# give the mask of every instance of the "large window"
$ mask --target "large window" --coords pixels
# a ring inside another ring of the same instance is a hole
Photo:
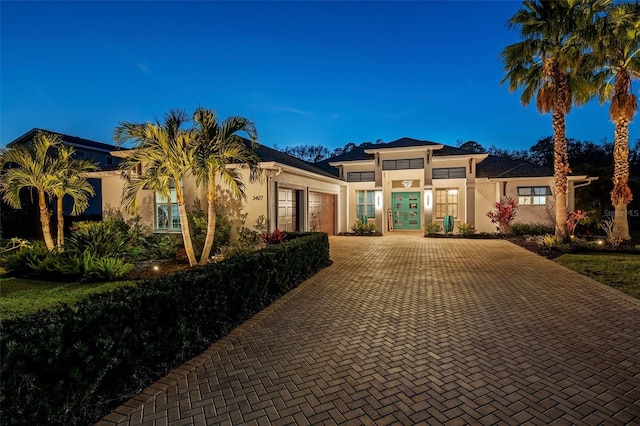
[[[360,182],[375,181],[375,172],[373,171],[368,171],[366,172],[348,172],[347,175],[347,181],[350,182]]]
[[[552,195],[551,190],[549,186],[531,186],[529,187],[517,187],[518,197],[518,204],[523,206],[540,205],[547,205],[547,196]]]
[[[424,168],[424,158],[414,158],[412,159],[390,160],[383,160],[382,167],[383,170],[391,170],[414,169],[420,169]]]
[[[163,197],[158,193],[156,193],[155,198],[156,205],[155,214],[156,229],[162,231],[181,231],[177,197],[174,185],[170,190],[170,197],[168,198]]]
[[[357,217],[359,218],[365,215],[369,218],[375,218],[375,191],[358,190],[356,193],[356,209]]]
[[[437,219],[443,219],[446,215],[450,215],[454,217],[454,218],[458,218],[458,189],[452,188],[448,189],[436,189],[435,194],[435,211]]]

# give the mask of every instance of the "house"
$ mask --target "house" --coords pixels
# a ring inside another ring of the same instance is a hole
[[[91,140],[38,128],[34,128],[7,144],[7,148],[18,145],[26,145],[30,143],[38,132],[50,133],[61,136],[62,144],[73,147],[75,151],[74,157],[93,161],[103,170],[116,170],[119,162],[118,158],[112,154],[121,149],[117,146],[98,142]],[[95,196],[91,198],[87,209],[82,215],[102,215],[102,181],[98,178],[90,178],[89,180],[95,191]],[[71,209],[71,201],[67,199],[64,208],[65,213],[68,214]]]
[[[445,216],[452,216],[455,224],[469,223],[481,232],[494,232],[496,228],[486,215],[495,202],[506,196],[518,200],[517,222],[551,224],[554,218],[553,170],[522,161],[516,161],[433,142],[405,137],[389,143],[363,144],[346,153],[312,164],[262,145],[257,148],[262,173],[258,180],[250,183],[248,170],[241,170],[246,184],[246,200],[240,208],[245,215],[248,227],[261,216],[266,218],[270,230],[295,231],[321,231],[333,234],[350,231],[354,223],[365,218],[383,233],[421,230],[429,223],[442,224]],[[117,210],[127,217],[121,206],[123,180],[117,166],[128,150],[80,138],[63,135],[64,142],[75,147],[78,155],[97,160],[103,169],[91,175],[96,180],[97,208],[101,213]],[[176,197],[164,199],[149,190],[142,190],[138,196],[140,222],[156,232],[181,232]],[[198,187],[194,176],[187,176],[182,183],[188,209],[198,200],[203,206],[207,198],[204,188]],[[596,178],[585,176],[568,176],[568,211],[574,210],[576,188],[587,185]],[[38,129],[34,129],[9,144],[20,143],[30,140]],[[222,195],[225,188],[222,184],[218,189]]]
[[[312,164],[262,145],[257,150],[263,172],[261,179],[246,186],[247,200],[242,209],[247,215],[247,224],[252,224],[261,215],[267,219],[270,230],[299,231],[315,230],[334,234],[350,231],[353,224],[365,217],[383,233],[421,230],[428,223],[442,223],[446,215],[453,216],[455,224],[465,223],[474,225],[479,232],[494,232],[496,228],[486,215],[495,202],[506,196],[517,200],[519,207],[517,221],[528,223],[553,223],[553,170],[522,161],[516,161],[423,140],[403,138],[389,143],[361,145],[346,153]],[[159,232],[180,232],[176,200],[161,200],[148,190],[139,195],[141,221]],[[118,208],[122,191],[122,182],[118,171],[101,172],[103,191],[103,209]],[[196,186],[194,177],[187,177],[183,183],[187,207],[197,200],[206,200],[204,189]],[[596,178],[585,176],[569,176],[568,211],[574,210],[576,188],[587,185]],[[248,182],[248,171],[244,171],[244,182]],[[127,151],[121,151],[113,155],[125,156]]]

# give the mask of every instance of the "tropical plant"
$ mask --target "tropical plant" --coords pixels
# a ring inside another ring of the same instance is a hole
[[[592,32],[589,40],[592,51],[590,57],[595,58],[597,66],[601,68],[600,74],[604,81],[599,90],[600,102],[611,101],[609,111],[611,119],[615,126],[615,135],[613,152],[614,162],[613,188],[611,192],[611,202],[615,210],[613,229],[614,237],[626,240],[630,239],[627,211],[627,206],[633,198],[629,184],[629,132],[628,127],[638,109],[637,97],[631,92],[631,80],[640,78],[640,6],[637,2],[616,4],[609,9],[607,14],[597,21],[596,31]]]
[[[98,166],[94,162],[78,158],[74,158],[75,151],[73,147],[62,145],[58,148],[54,174],[60,182],[51,190],[56,199],[57,225],[57,239],[56,243],[58,248],[62,248],[64,244],[64,231],[63,198],[68,195],[73,200],[71,215],[75,216],[86,210],[89,205],[89,197],[95,195],[95,191],[93,187],[89,182],[87,176],[89,172],[97,170]]]
[[[457,225],[458,231],[462,236],[467,237],[474,235],[476,232],[474,225],[466,223],[462,223]]]
[[[555,233],[559,238],[566,239],[568,175],[571,171],[568,160],[565,119],[573,103],[582,104],[586,102],[593,96],[597,82],[593,77],[592,69],[586,66],[583,61],[585,48],[582,32],[594,22],[596,15],[604,10],[613,0],[525,0],[522,7],[508,22],[509,27],[519,29],[522,41],[508,46],[500,53],[506,75],[501,83],[509,82],[509,90],[512,92],[522,88],[521,101],[526,107],[535,95],[537,109],[542,113],[552,113],[552,118],[554,137],[554,183],[556,227]]]
[[[580,210],[573,210],[568,216],[567,227],[569,235],[572,236],[575,234],[575,230],[578,224],[582,221],[588,219],[588,215],[586,211]]]
[[[127,141],[132,141],[134,145],[126,159],[120,163],[125,181],[123,196],[123,206],[134,214],[138,208],[138,193],[143,189],[154,191],[161,197],[169,200],[174,187],[178,206],[182,236],[186,253],[190,266],[197,264],[191,238],[183,189],[181,184],[183,179],[192,168],[198,136],[196,130],[180,128],[190,119],[185,112],[172,110],[165,114],[164,121],[140,123],[121,122],[114,132],[113,138],[117,143],[122,144]]]
[[[623,240],[615,235],[614,229],[614,225],[615,221],[609,218],[605,218],[602,222],[601,226],[604,231],[606,235],[606,239],[607,243],[614,247],[618,247]]]
[[[50,150],[58,150],[61,145],[61,135],[38,132],[31,143],[25,146],[20,145],[0,150],[0,192],[5,202],[15,208],[22,208],[20,193],[25,189],[37,191],[39,214],[44,242],[48,250],[55,249],[55,244],[51,234],[50,221],[51,212],[47,205],[47,201],[61,185],[61,180],[57,174],[58,164],[58,159],[50,154]]]
[[[198,143],[194,155],[194,165],[193,170],[198,179],[198,184],[204,184],[207,190],[207,232],[199,263],[206,264],[210,256],[214,241],[216,226],[216,208],[215,204],[216,188],[216,181],[219,176],[227,185],[235,197],[245,199],[245,188],[241,172],[241,168],[248,168],[250,180],[256,179],[259,168],[259,158],[255,152],[257,146],[257,131],[253,123],[245,118],[237,116],[229,117],[219,123],[216,113],[209,109],[197,108],[194,114],[194,119],[198,136]],[[249,142],[245,143],[244,139],[237,134],[242,131],[249,136]]]
[[[437,223],[430,223],[426,225],[425,226],[425,235],[429,236],[433,236],[440,232],[443,230],[441,225]]]
[[[261,236],[264,242],[268,245],[279,244],[283,242],[286,237],[286,232],[282,232],[278,229],[275,230],[275,231],[262,234]]]
[[[371,223],[363,221],[357,221],[352,227],[352,231],[357,234],[359,235],[370,234],[374,233],[376,231],[376,227],[375,223]]]
[[[490,218],[491,222],[498,225],[499,232],[502,234],[506,234],[509,232],[511,224],[515,218],[517,211],[517,202],[509,197],[505,197],[500,201],[494,203],[494,210],[487,213],[487,216]]]

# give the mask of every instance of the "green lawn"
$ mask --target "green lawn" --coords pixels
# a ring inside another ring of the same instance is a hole
[[[607,254],[595,253],[593,254],[565,254],[556,259],[558,263],[587,276],[621,291],[636,298],[640,299],[640,255],[630,254]]]
[[[127,285],[136,285],[131,281],[126,281],[102,283],[69,283],[51,282],[14,278],[0,278],[0,321],[6,319],[31,313],[44,308],[55,306],[59,303],[75,304],[90,294],[108,291]]]

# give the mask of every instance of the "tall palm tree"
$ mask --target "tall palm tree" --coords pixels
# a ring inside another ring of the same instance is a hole
[[[123,205],[130,211],[135,213],[138,208],[137,196],[140,190],[145,189],[154,191],[167,200],[171,198],[171,189],[175,188],[184,246],[191,267],[197,264],[191,238],[183,190],[181,186],[182,181],[186,174],[191,171],[197,139],[197,133],[192,129],[182,129],[181,126],[190,119],[183,111],[172,110],[165,115],[163,122],[132,123],[128,122],[121,122],[114,132],[114,140],[121,144],[127,141],[133,141],[135,145],[126,159],[120,165],[126,181],[123,193]]]
[[[508,81],[510,92],[522,89],[521,101],[526,107],[535,95],[537,109],[542,113],[552,113],[552,122],[554,134],[554,177],[556,236],[564,239],[568,238],[567,229],[567,199],[568,175],[571,171],[568,160],[566,133],[566,117],[573,103],[580,104],[584,103],[593,95],[595,82],[589,78],[593,75],[583,63],[585,44],[580,36],[580,31],[594,21],[596,15],[610,4],[612,0],[525,0],[522,7],[508,22],[509,27],[519,29],[522,41],[508,46],[500,53],[506,75],[502,82]]]
[[[208,217],[206,238],[200,260],[201,265],[206,264],[214,242],[216,219],[215,198],[216,180],[219,176],[237,197],[245,198],[244,185],[240,171],[238,167],[248,167],[250,171],[250,180],[256,177],[259,166],[259,159],[255,151],[257,147],[257,132],[253,123],[245,118],[236,116],[228,117],[220,123],[215,113],[209,109],[197,108],[194,114],[194,119],[199,136],[199,142],[196,150],[194,171],[197,175],[199,184],[204,184],[207,189]],[[248,146],[237,133],[242,132],[247,134],[250,140]]]
[[[22,145],[0,150],[0,191],[5,202],[15,208],[22,208],[20,194],[23,189],[31,189],[37,192],[43,238],[46,246],[50,251],[56,247],[51,234],[50,223],[50,212],[47,205],[47,198],[51,197],[62,183],[56,174],[57,159],[48,151],[58,149],[61,145],[61,135],[50,134],[38,131],[31,144],[24,146]]]
[[[640,78],[640,5],[636,3],[625,3],[612,6],[606,15],[597,24],[597,29],[589,40],[593,51],[592,56],[596,58],[605,82],[599,90],[601,104],[610,99],[610,117],[615,126],[613,188],[611,192],[611,201],[615,211],[613,232],[615,237],[626,240],[630,239],[627,211],[627,206],[632,200],[632,194],[628,184],[629,178],[629,134],[628,127],[638,109],[637,97],[631,92],[631,80]]]
[[[59,184],[52,189],[52,194],[56,197],[57,217],[57,247],[62,248],[64,244],[64,229],[63,198],[67,195],[71,197],[73,201],[71,215],[77,215],[86,210],[89,204],[89,197],[95,195],[94,189],[87,179],[87,173],[98,169],[97,165],[90,161],[73,157],[75,152],[74,147],[64,146],[60,146],[58,150],[55,165],[56,165],[54,173],[59,180]]]

